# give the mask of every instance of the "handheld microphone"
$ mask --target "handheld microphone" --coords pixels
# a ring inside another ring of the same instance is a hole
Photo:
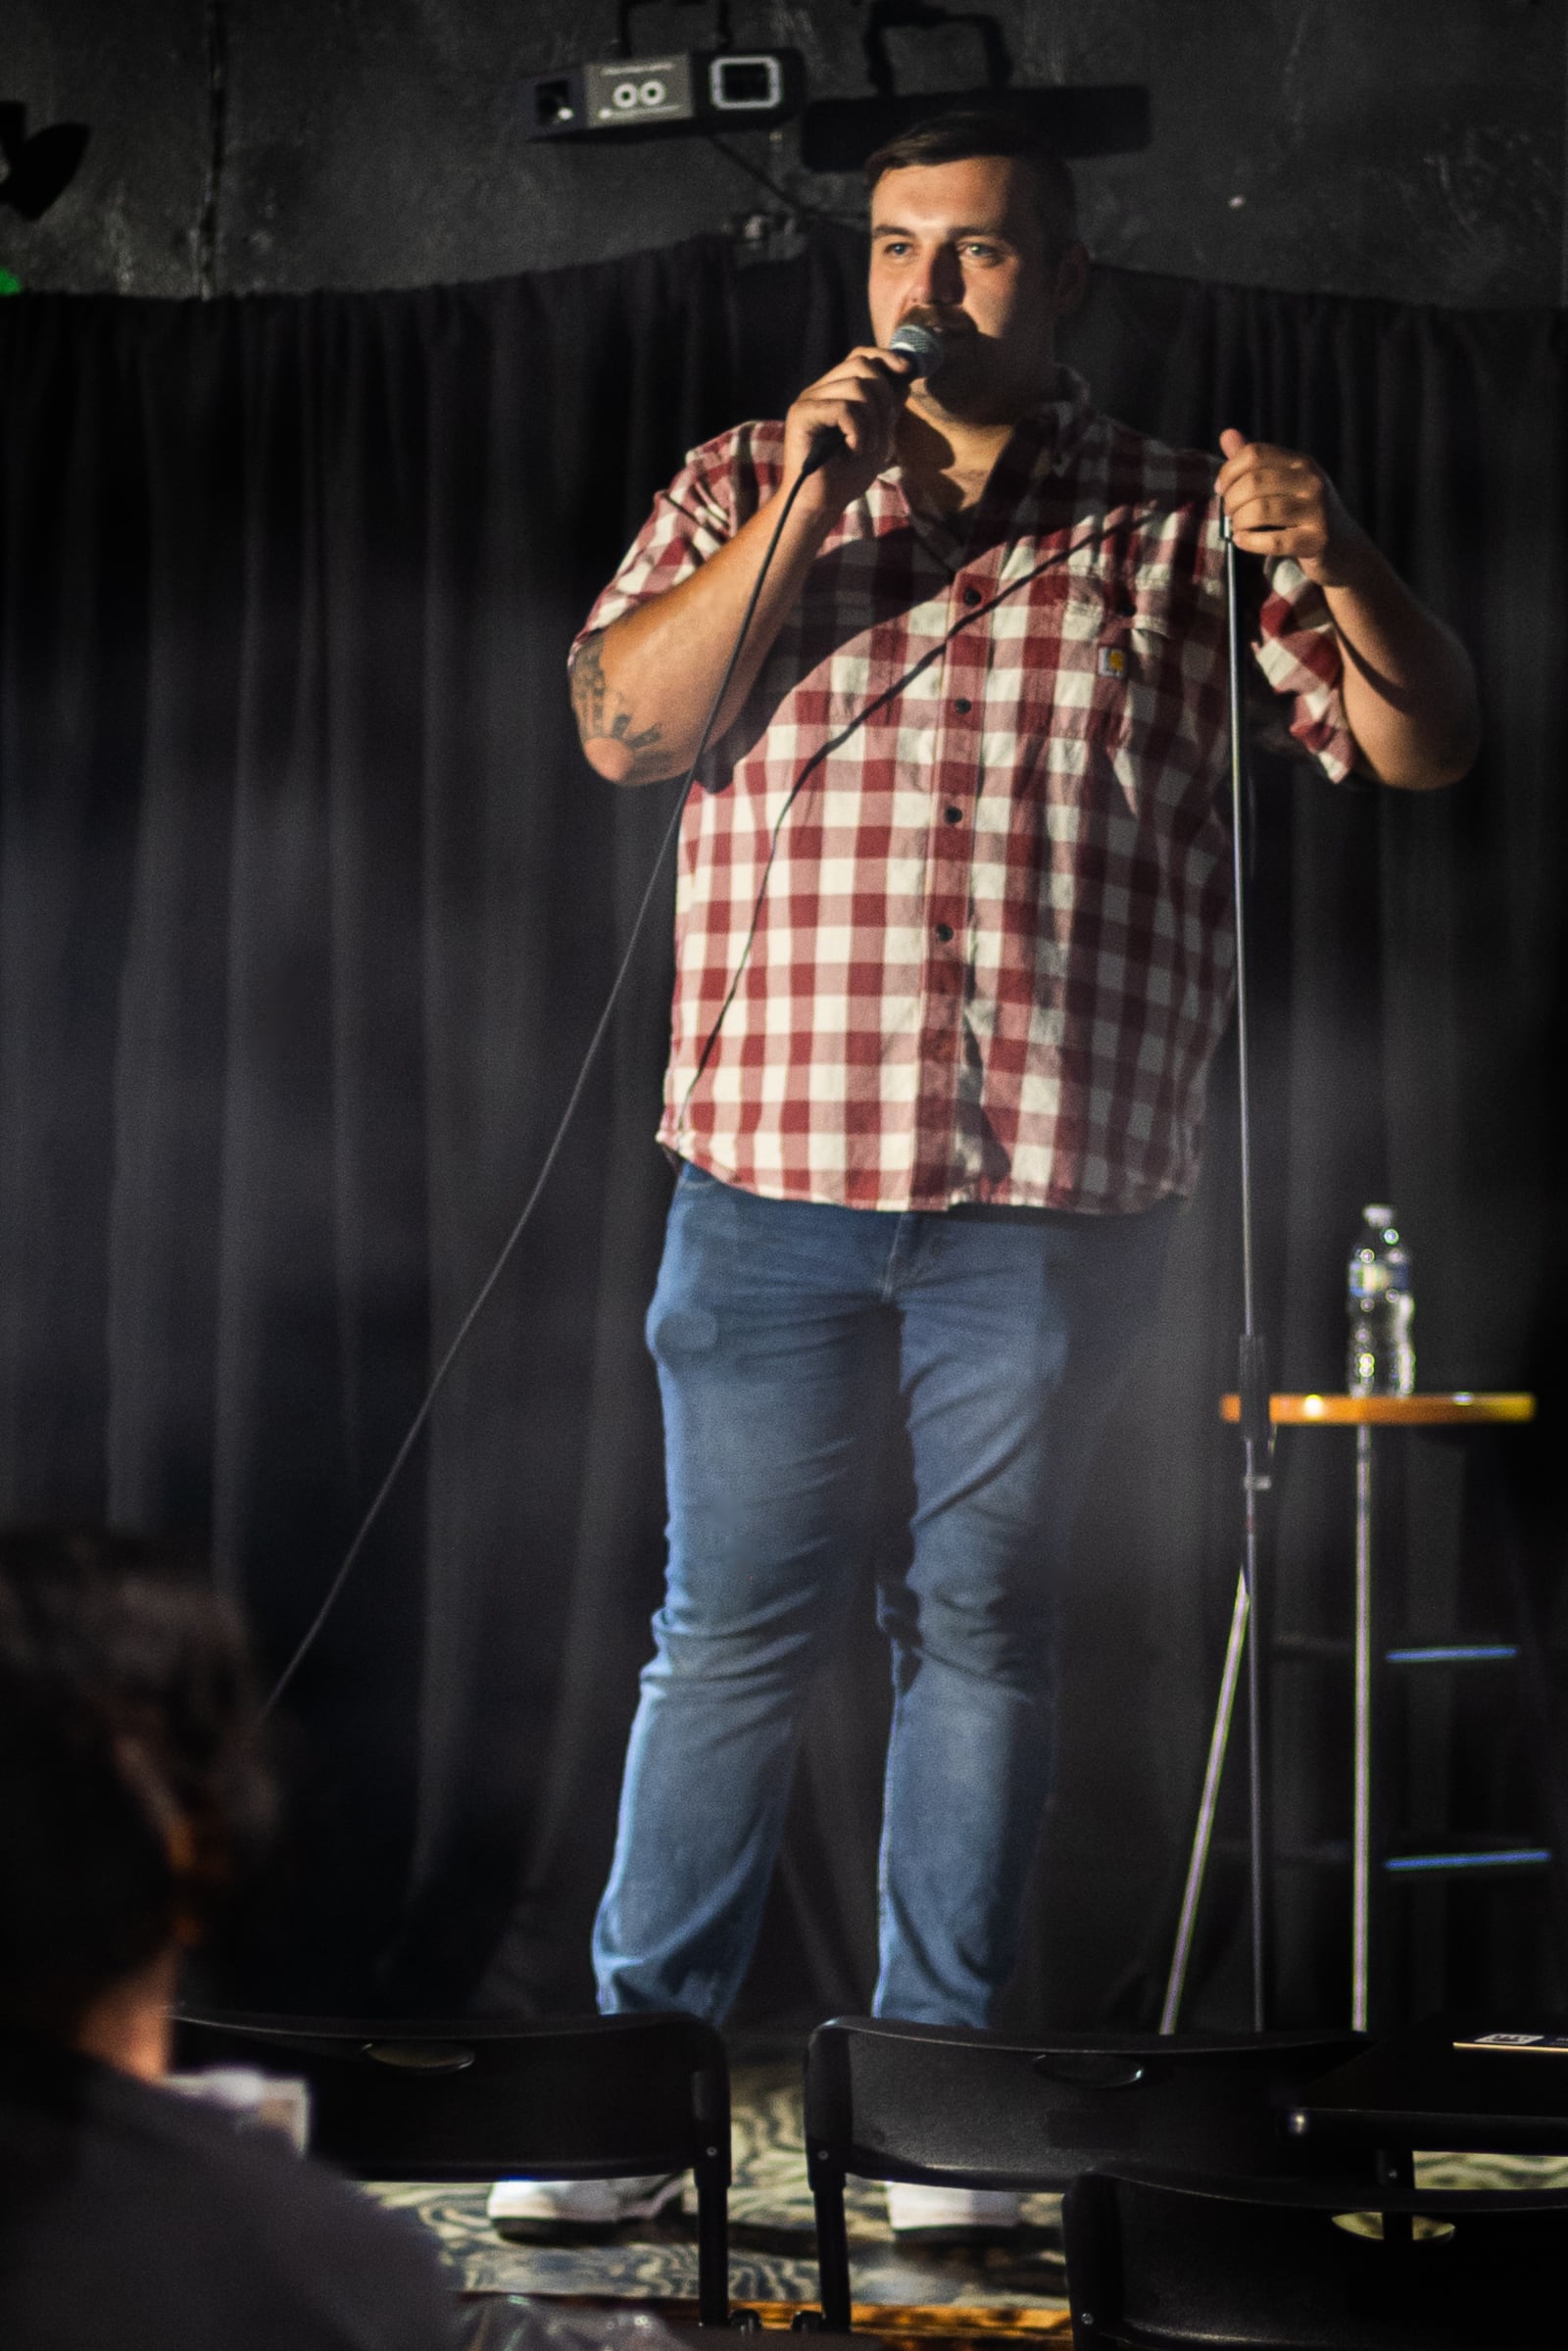
[[[896,328],[887,347],[890,352],[905,356],[917,363],[913,373],[928,379],[938,371],[944,356],[941,337],[931,329],[911,320],[906,320]],[[847,450],[847,444],[841,429],[831,425],[820,428],[814,435],[801,474],[802,480]],[[913,374],[906,381],[913,382]]]

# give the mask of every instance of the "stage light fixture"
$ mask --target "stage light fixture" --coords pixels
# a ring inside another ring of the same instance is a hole
[[[642,58],[591,61],[549,74],[526,77],[523,84],[523,137],[530,141],[553,139],[612,139],[621,142],[640,137],[771,126],[799,111],[805,96],[805,61],[798,50],[783,48],[764,51],[682,51]]]
[[[1147,149],[1152,137],[1150,95],[1146,86],[1136,84],[1026,86],[1014,81],[1015,67],[1001,20],[983,8],[948,8],[942,0],[872,0],[862,41],[865,71],[873,96],[813,99],[805,109],[801,128],[801,162],[808,171],[858,174],[869,155],[925,119],[954,111],[1000,113],[1020,119],[1069,160]],[[901,92],[888,35],[899,32],[917,49],[927,36],[962,34],[978,51],[985,77],[983,86]]]
[[[76,172],[88,143],[89,129],[80,123],[59,123],[27,136],[25,106],[0,102],[0,201],[28,220],[38,220],[64,191]]]
[[[813,101],[805,108],[801,129],[801,161],[809,171],[857,172],[870,154],[917,122],[952,110],[1002,112],[1026,121],[1069,160],[1147,149],[1152,137],[1150,92],[1144,84],[1031,87],[1010,84],[1006,87]]]

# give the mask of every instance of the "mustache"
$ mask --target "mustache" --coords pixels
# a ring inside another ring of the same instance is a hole
[[[945,310],[939,306],[918,304],[904,313],[901,321],[919,325],[949,341],[976,339],[978,332],[973,320],[962,310]]]

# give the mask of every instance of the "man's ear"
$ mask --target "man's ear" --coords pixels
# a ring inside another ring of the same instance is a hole
[[[1056,318],[1067,318],[1074,315],[1081,305],[1086,293],[1091,264],[1086,248],[1080,243],[1074,243],[1063,252],[1054,266],[1052,290],[1052,311]]]

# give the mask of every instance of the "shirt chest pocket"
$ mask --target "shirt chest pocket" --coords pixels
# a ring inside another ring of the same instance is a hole
[[[1087,741],[1114,749],[1154,753],[1161,745],[1186,739],[1207,714],[1200,710],[1200,681],[1208,661],[1198,641],[1202,632],[1193,599],[1170,590],[1098,574],[1068,576],[1037,612],[1021,679],[1023,733],[1044,745],[1053,739]]]

